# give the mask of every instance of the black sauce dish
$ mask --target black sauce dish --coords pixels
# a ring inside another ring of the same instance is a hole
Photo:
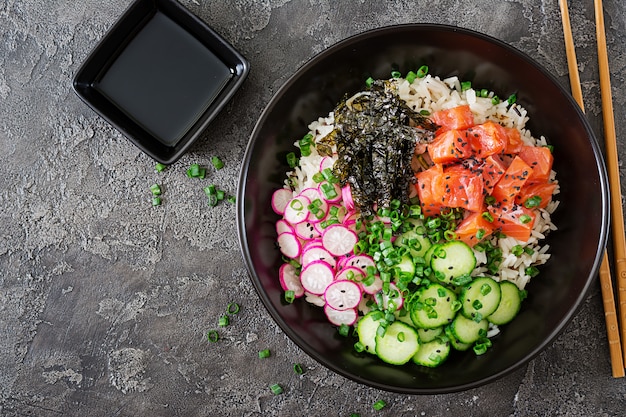
[[[380,28],[351,37],[327,49],[302,66],[275,95],[262,114],[251,136],[242,166],[238,192],[238,231],[244,260],[254,285],[263,303],[280,328],[305,352],[324,366],[349,379],[373,387],[394,392],[412,394],[437,394],[464,390],[492,382],[530,361],[559,335],[575,314],[595,280],[606,241],[609,212],[607,179],[600,149],[588,122],[571,96],[554,77],[525,54],[497,39],[472,31],[444,25],[424,24],[409,24]],[[554,148],[554,166],[561,188],[559,209],[551,216],[558,229],[547,237],[553,256],[527,287],[528,296],[515,320],[504,327],[486,354],[477,357],[473,352],[454,352],[442,366],[433,369],[410,364],[399,366],[389,365],[366,353],[356,353],[353,347],[355,338],[340,336],[335,327],[329,324],[321,308],[310,305],[300,298],[292,304],[285,303],[278,277],[281,256],[276,247],[275,215],[270,204],[272,192],[282,186],[285,172],[289,170],[285,156],[295,149],[293,143],[304,135],[310,122],[328,114],[343,96],[360,91],[367,77],[388,78],[392,70],[398,70],[404,74],[427,64],[430,73],[442,78],[454,75],[475,85],[491,90],[504,97],[516,92],[519,103],[528,110],[530,120],[527,126],[536,136],[543,135]]]
[[[175,0],[137,0],[126,11],[95,48],[75,75],[73,86],[78,96],[96,112],[120,131],[138,147],[158,162],[170,164],[179,159],[201,135],[239,88],[249,72],[249,64],[243,56],[218,34]]]

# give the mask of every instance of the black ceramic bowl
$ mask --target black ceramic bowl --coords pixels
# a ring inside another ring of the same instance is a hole
[[[409,24],[378,29],[349,38],[322,52],[299,69],[278,92],[264,111],[253,132],[244,159],[238,194],[238,228],[243,255],[254,285],[269,313],[287,335],[304,351],[326,367],[354,381],[378,388],[401,393],[430,394],[463,390],[491,382],[526,363],[548,345],[571,320],[595,279],[607,237],[608,207],[608,188],[603,160],[590,126],[569,93],[546,71],[527,56],[501,41],[475,32],[447,26],[424,24]],[[405,73],[427,64],[430,73],[445,77],[453,75],[495,92],[502,98],[516,92],[520,104],[528,110],[530,121],[528,126],[536,136],[544,135],[554,147],[555,168],[561,185],[560,206],[552,217],[559,229],[547,238],[553,258],[541,269],[541,274],[527,285],[528,296],[518,317],[493,339],[493,346],[485,355],[478,357],[472,352],[454,352],[441,367],[430,369],[411,364],[400,366],[387,365],[372,355],[356,353],[353,348],[354,339],[341,337],[327,321],[321,308],[315,307],[300,299],[290,305],[285,303],[278,278],[281,256],[275,245],[275,216],[270,204],[271,193],[281,185],[287,170],[285,155],[294,150],[293,142],[307,133],[307,124],[331,111],[344,94],[358,92],[367,77],[388,78],[393,68]]]

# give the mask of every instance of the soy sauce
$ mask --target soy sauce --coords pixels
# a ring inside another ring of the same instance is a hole
[[[202,43],[164,14],[157,12],[120,53],[94,87],[106,96],[122,111],[167,146],[175,146],[209,106],[233,75],[232,70]]]

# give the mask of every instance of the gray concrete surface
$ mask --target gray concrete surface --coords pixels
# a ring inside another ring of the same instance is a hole
[[[201,187],[209,181],[234,194],[245,145],[260,112],[286,78],[313,55],[345,37],[374,27],[405,22],[431,22],[452,24],[493,35],[530,54],[568,87],[567,68],[558,6],[556,0],[433,0],[427,1],[231,0],[186,0],[181,2],[236,46],[251,62],[252,72],[241,91],[193,150],[163,173],[155,173],[153,162],[83,104],[71,90],[71,80],[84,58],[129,4],[130,0],[0,0],[0,416],[346,416],[357,412],[364,416],[622,416],[626,409],[626,380],[611,377],[599,284],[594,286],[575,319],[555,342],[527,366],[492,384],[465,392],[438,396],[397,395],[358,385],[327,370],[300,351],[273,323],[255,293],[243,265],[237,243],[234,205],[207,206]],[[602,126],[592,0],[571,0],[570,10],[588,116],[595,131],[601,136]],[[621,0],[605,0],[607,36],[612,72],[615,115],[623,160],[625,150],[626,4]],[[216,344],[207,343],[204,336],[232,300],[243,306]],[[212,155],[219,155],[227,164],[222,171],[211,170],[204,183],[184,176],[190,163],[208,164]],[[149,186],[156,181],[164,186],[163,206],[151,208]],[[267,387],[275,382],[285,386],[285,393],[275,397]],[[295,375],[290,366],[297,361],[307,369],[303,376]],[[371,405],[380,398],[388,402],[387,408],[376,412]],[[257,352],[268,347],[272,357],[259,361]]]

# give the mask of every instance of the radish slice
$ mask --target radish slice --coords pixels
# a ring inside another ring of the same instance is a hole
[[[342,186],[341,192],[343,203],[348,210],[350,211],[354,210],[355,207],[351,192],[351,188],[349,184],[346,184],[343,188]]]
[[[322,172],[324,169],[329,168],[333,169],[334,162],[333,158],[326,156],[327,157],[323,157],[320,163],[319,171]]]
[[[294,225],[307,220],[309,218],[310,212],[308,208],[307,208],[311,201],[305,196],[299,195],[290,200],[286,206],[284,213],[284,219],[290,223]]]
[[[334,309],[339,310],[353,309],[358,306],[362,296],[362,294],[360,286],[354,282],[349,280],[335,280],[325,290],[324,295],[327,305]]]
[[[357,309],[338,310],[334,309],[328,305],[324,306],[324,311],[330,323],[337,326],[341,326],[343,324],[352,326],[351,325],[355,324],[358,317]]]
[[[362,287],[364,292],[368,294],[372,295],[382,290],[383,284],[383,282],[381,278],[377,275],[376,275],[373,283],[367,286],[362,283],[361,284]]]
[[[281,219],[276,222],[276,230],[278,235],[279,235],[286,232],[295,233],[293,226],[283,219]]]
[[[271,201],[272,208],[278,215],[283,215],[286,207],[289,202],[294,196],[292,190],[285,188],[281,188],[274,191]]]
[[[309,240],[304,243],[302,251],[304,252],[315,247],[322,247],[323,249],[323,244],[321,238],[316,238]]]
[[[310,293],[305,291],[305,300],[309,303],[315,305],[319,307],[324,307],[325,305],[325,301],[322,296],[312,294]]]
[[[308,265],[313,262],[319,261],[323,261],[329,265],[334,269],[336,266],[336,260],[327,250],[322,247],[312,247],[302,252],[302,256],[301,263],[303,267]]]
[[[352,252],[358,240],[357,234],[342,224],[334,224],[327,227],[322,234],[322,239],[324,246],[332,255],[339,256]]]
[[[294,229],[297,236],[305,240],[309,240],[320,237],[320,234],[310,221],[305,221],[299,223],[295,225]]]
[[[277,239],[278,245],[282,254],[290,258],[296,258],[300,256],[302,250],[302,246],[300,241],[294,233],[285,232],[278,235]]]
[[[329,284],[333,282],[334,274],[332,267],[327,263],[323,261],[314,261],[302,269],[300,276],[301,283],[305,291],[315,295],[323,295]]]
[[[382,293],[382,308],[387,309],[392,301],[393,302],[397,310],[401,309],[404,301],[402,296],[396,285],[390,282],[389,287],[389,294]]]
[[[347,259],[345,265],[348,266],[354,266],[361,269],[365,272],[368,266],[372,266],[375,267],[375,262],[371,256],[367,255],[353,255]]]
[[[359,268],[351,266],[342,269],[335,275],[335,280],[351,280],[359,282],[365,277],[365,273]]]
[[[302,286],[298,275],[294,266],[288,263],[286,263],[280,266],[279,273],[279,277],[281,286],[284,291],[293,291],[296,298],[304,296],[304,290]]]
[[[307,197],[312,204],[314,203],[318,205],[317,210],[309,215],[309,221],[313,223],[322,221],[324,219],[328,216],[329,206],[326,200],[322,196],[317,188],[307,188],[302,190],[299,195]]]

